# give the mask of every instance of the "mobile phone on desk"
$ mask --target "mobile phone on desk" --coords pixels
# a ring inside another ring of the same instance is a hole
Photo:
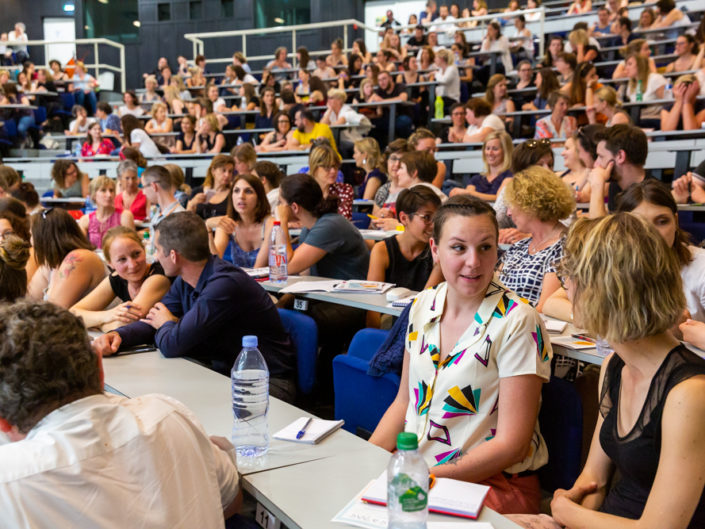
[[[138,345],[119,350],[118,355],[122,356],[132,354],[136,354],[157,351],[156,346],[154,345],[142,344],[144,345]]]

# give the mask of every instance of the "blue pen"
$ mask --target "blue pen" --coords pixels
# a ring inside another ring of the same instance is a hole
[[[309,417],[296,435],[297,440],[302,438],[305,434],[306,430],[310,423],[312,419],[313,418]]]

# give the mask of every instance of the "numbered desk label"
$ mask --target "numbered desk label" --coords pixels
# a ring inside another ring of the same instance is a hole
[[[256,515],[256,522],[264,529],[281,529],[281,522],[265,508],[263,506],[261,503],[257,502]]]
[[[296,298],[294,301],[294,309],[297,310],[302,311],[306,311],[308,308],[308,300],[304,299]]]

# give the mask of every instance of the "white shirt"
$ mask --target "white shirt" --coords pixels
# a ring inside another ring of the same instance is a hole
[[[346,125],[359,125],[361,121],[363,116],[355,111],[355,110],[345,103],[341,108],[339,113],[337,114],[330,108],[325,112],[329,113],[329,117],[331,125],[335,124],[339,118],[344,117]]]
[[[491,128],[494,130],[502,131],[506,131],[506,127],[502,119],[498,116],[494,114],[490,114],[484,118],[483,122],[478,126],[474,125],[470,125],[466,131],[466,135],[471,135],[482,130],[484,128]]]
[[[687,308],[691,315],[692,319],[705,323],[705,249],[690,245],[689,248],[693,257],[692,261],[681,269],[681,275],[686,301]]]
[[[142,129],[133,129],[130,135],[130,144],[139,143],[139,149],[143,156],[147,158],[161,157],[162,155],[154,142],[146,132]]]
[[[133,109],[129,109],[126,105],[123,105],[118,108],[118,115],[121,117],[130,114],[139,117],[143,115],[146,111],[140,106],[138,106]]]
[[[276,209],[279,204],[280,188],[278,187],[269,191],[266,196],[271,208],[273,214],[276,219]]]
[[[483,39],[481,47],[481,51],[497,51],[501,52],[500,58],[505,69],[505,75],[512,71],[513,71],[513,65],[511,57],[510,43],[506,36],[502,35],[497,39],[491,41],[487,38]]]
[[[28,42],[28,35],[24,32],[18,36],[16,32],[13,30],[8,33],[8,41]],[[13,47],[15,51],[22,51],[26,53],[28,52],[27,46],[18,45]]]
[[[439,70],[435,75],[435,79],[438,83],[436,90],[436,94],[442,97],[444,96],[457,102],[460,101],[460,81],[458,69],[455,65],[450,65],[443,71]]]
[[[236,498],[239,487],[234,454],[225,452],[214,445],[190,411],[178,401],[163,395],[148,395],[133,399],[101,394],[87,397],[65,405],[46,416],[32,429],[24,440],[0,446],[0,525],[9,528],[53,529],[59,527],[75,527],[101,529],[150,528],[224,528],[223,510]]]

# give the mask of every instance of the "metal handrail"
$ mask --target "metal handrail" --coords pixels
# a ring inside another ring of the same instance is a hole
[[[204,39],[227,37],[242,37],[242,53],[247,55],[247,35],[255,35],[291,32],[292,40],[291,46],[292,52],[287,55],[296,61],[296,33],[303,30],[318,29],[343,26],[343,51],[349,51],[348,26],[352,25],[367,31],[379,32],[379,28],[370,26],[355,19],[346,19],[335,21],[274,27],[258,29],[235,30],[184,34],[184,38],[192,42],[194,57],[199,54],[204,54]],[[271,58],[271,54],[266,56],[248,57],[248,60],[259,60]],[[209,60],[209,62],[229,62],[230,58],[225,59],[218,58]]]
[[[122,93],[126,90],[125,47],[123,44],[104,38],[92,38],[88,39],[62,40],[41,40],[13,41],[3,43],[8,46],[32,46],[54,44],[93,44],[94,49],[95,63],[89,64],[85,64],[86,69],[90,68],[95,70],[95,78],[97,79],[101,69],[114,71],[120,73],[121,83],[120,81]],[[115,47],[119,50],[120,60],[120,66],[118,67],[108,64],[101,64],[99,54],[99,44]],[[14,69],[19,65],[11,66],[0,66],[0,69]],[[48,69],[50,65],[46,64],[42,66]]]

